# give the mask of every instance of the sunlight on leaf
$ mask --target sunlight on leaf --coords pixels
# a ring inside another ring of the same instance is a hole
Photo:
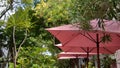
[[[103,43],[107,43],[111,42],[112,39],[110,35],[109,34],[105,34],[102,38],[101,36],[101,40]]]

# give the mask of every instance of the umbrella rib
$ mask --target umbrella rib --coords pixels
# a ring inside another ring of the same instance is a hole
[[[112,52],[108,49],[104,47],[103,47],[107,52],[108,50],[108,52],[113,54],[113,52]]]
[[[60,31],[53,36],[56,36],[62,31]]]
[[[95,49],[95,47],[94,47],[91,49],[87,51],[88,50],[85,50],[82,46],[81,49],[82,49],[86,52],[90,53],[91,51]],[[88,48],[89,48],[89,47],[88,46]]]
[[[90,40],[94,42],[97,42],[90,36],[92,38],[90,38],[84,34],[80,33],[80,34],[84,36]]]
[[[96,48],[94,47],[88,52],[90,52]]]
[[[87,52],[82,46],[81,49],[85,51],[86,52]]]
[[[96,42],[95,39],[91,38],[93,37],[88,33],[87,32],[87,36],[88,34],[91,39],[92,40],[94,41],[92,42]]]
[[[64,43],[63,46],[64,46],[69,42],[73,40],[71,39],[73,39],[77,36],[79,35],[79,33],[75,35],[76,36],[72,38]]]

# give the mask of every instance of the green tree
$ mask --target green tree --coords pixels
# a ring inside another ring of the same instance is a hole
[[[117,20],[119,20],[119,13],[120,9],[119,5],[120,7],[119,2],[120,4],[119,0],[77,0],[74,2],[74,6],[71,10],[72,13],[71,20],[79,22],[79,21],[83,22],[88,21],[94,19],[107,19],[112,20],[113,18]]]
[[[22,46],[22,44],[24,43],[27,35],[24,34],[28,32],[28,29],[26,29],[28,27],[29,27],[28,24],[26,24],[25,22],[28,22],[28,21],[26,21],[26,17],[24,17],[25,13],[23,13],[23,16],[22,15],[19,15],[19,13],[20,12],[18,8],[21,7],[25,9],[26,7],[29,7],[30,8],[31,6],[33,6],[33,0],[0,0],[0,3],[3,3],[0,6],[1,11],[0,11],[0,19],[4,17],[4,20],[2,22],[0,22],[0,24],[3,24],[3,25],[0,25],[0,29],[1,31],[0,32],[1,32],[1,38],[2,39],[0,43],[4,43],[4,45],[1,45],[0,50],[2,46],[4,46],[5,48],[8,48],[8,50],[11,50],[9,51],[8,55],[10,55],[11,54],[13,59],[13,52],[12,49],[14,49],[12,47],[13,45],[12,42],[13,42],[13,39],[12,39],[14,35],[14,31],[13,31],[13,35],[12,34],[11,31],[12,31],[12,27],[13,27],[13,25],[17,26],[17,29],[16,29],[16,27],[14,28],[13,29],[15,29],[15,33],[19,34],[20,37],[19,31],[21,33],[23,32],[23,35],[21,34],[23,36],[25,36],[24,38],[22,37],[20,39],[23,42],[21,42],[20,41],[19,42],[17,41],[17,42],[15,42],[15,39],[14,40],[15,43],[17,43],[18,46],[15,49],[14,51],[16,50],[17,52],[14,53],[14,56],[15,56],[15,53],[16,53],[16,57],[17,57],[17,53],[19,53],[20,50],[20,48],[18,48]],[[7,57],[3,57],[5,59],[1,61],[6,63],[9,62],[9,58],[10,58],[10,56]],[[16,15],[14,13],[16,13],[16,10],[19,11],[19,12],[17,12],[18,15],[19,15],[19,16]],[[8,22],[8,20],[9,20],[9,23],[6,24],[6,20]],[[17,24],[17,22],[19,22],[19,24],[18,25],[14,25]],[[18,19],[19,16],[21,16],[21,19],[20,18]],[[21,21],[16,21],[17,19]],[[13,16],[10,15],[14,14]],[[24,23],[22,21],[25,21]],[[24,27],[26,27],[24,30]],[[5,41],[7,44],[5,44]],[[18,43],[21,43],[21,44],[18,44]],[[15,61],[12,59],[12,61]],[[10,25],[8,26],[8,24]],[[19,28],[21,29],[19,30]],[[5,65],[3,65],[5,67]],[[22,12],[22,9],[21,12]],[[9,18],[9,17],[11,17]],[[15,18],[15,17],[17,17]],[[27,19],[29,19],[27,18]],[[7,19],[9,19],[7,20]],[[12,19],[10,20],[10,19]],[[23,19],[25,19],[23,20]],[[7,27],[6,26],[7,25]],[[24,32],[24,31],[26,31]],[[3,40],[5,40],[3,41]],[[9,53],[11,53],[9,54]],[[3,54],[3,55],[5,55]],[[24,12],[24,11],[23,11]],[[22,20],[22,21],[21,20]],[[15,23],[16,22],[16,23]],[[21,22],[21,23],[20,23]],[[11,24],[10,24],[11,23]],[[13,25],[12,25],[13,24]],[[18,26],[19,25],[19,26]],[[22,29],[23,29],[23,30]],[[17,30],[17,31],[16,30]],[[22,40],[23,40],[23,41]],[[16,45],[16,44],[15,44]],[[4,53],[4,52],[3,53]],[[3,68],[3,67],[2,67]]]
[[[60,24],[64,23],[68,23],[69,15],[69,9],[72,5],[73,4],[71,0],[41,0],[40,3],[38,3],[34,10],[35,10],[35,15],[39,18],[44,18],[45,20],[44,21],[48,27],[49,24],[49,27],[54,26],[60,25]]]
[[[20,51],[20,49],[23,44],[26,40],[28,35],[29,29],[30,27],[31,29],[31,25],[28,17],[28,10],[24,10],[21,8],[19,8],[18,11],[14,12],[16,13],[14,14],[9,18],[7,23],[6,24],[6,34],[9,34],[7,35],[9,39],[9,44],[8,42],[11,51],[9,52],[13,54],[10,55],[12,55],[12,59],[14,63],[14,68],[16,68],[16,64],[18,55]]]
[[[56,0],[58,1],[54,0],[55,1],[51,0],[45,0],[47,1],[41,0],[41,2],[37,4],[34,10],[35,12],[34,11],[35,18],[34,16],[33,20],[37,20],[36,19],[40,22],[34,21],[37,25],[36,26],[39,24],[40,26],[41,24],[41,28],[39,28],[40,31],[38,32],[42,33],[40,35],[42,36],[42,40],[47,40],[44,42],[49,43],[44,46],[49,48],[48,49],[48,50],[51,54],[52,52],[52,57],[57,55],[55,54],[58,54],[59,50],[60,49],[58,49],[52,45],[54,45],[54,40],[55,42],[54,38],[51,37],[48,33],[49,32],[42,30],[48,27],[59,26],[57,25],[65,24],[69,23],[69,16],[68,12],[69,14],[69,9],[73,4],[71,0]],[[68,61],[64,62],[64,61],[65,60],[61,61],[54,59],[55,61],[59,61],[55,63],[54,61],[54,66],[55,66],[59,68],[65,67],[65,68],[69,67],[67,66],[70,64],[65,62],[70,62]],[[52,41],[49,41],[50,40]]]
[[[102,63],[101,63],[103,68],[110,68],[110,66],[112,62],[113,59],[109,56],[107,55],[102,59]]]

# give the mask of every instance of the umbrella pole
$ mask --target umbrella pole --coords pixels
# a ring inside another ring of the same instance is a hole
[[[98,34],[96,34],[97,42],[96,41],[97,49],[97,64],[98,68],[100,68],[100,63],[99,52],[99,38]]]
[[[73,59],[70,59],[70,68],[74,68],[74,64]]]
[[[88,50],[89,52],[89,47],[87,47],[87,68],[88,68],[89,57],[89,53]]]
[[[77,56],[76,61],[77,68],[79,68],[79,59],[77,55],[76,58]]]

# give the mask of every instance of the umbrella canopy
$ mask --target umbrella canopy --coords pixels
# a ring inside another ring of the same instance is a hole
[[[79,52],[92,53],[96,53],[97,51],[97,47],[73,47],[74,45],[72,47],[66,46],[62,46],[62,44],[56,44],[55,46],[59,47],[62,51],[67,52]],[[99,53],[104,54],[113,54],[117,51],[116,50],[120,49],[120,46],[113,46],[109,47],[103,46],[105,47],[99,47]]]
[[[74,59],[83,58],[87,58],[88,60],[88,54],[84,52],[62,52],[58,54],[58,59],[73,59],[76,58]],[[92,56],[98,54],[96,53],[89,53],[89,56]],[[79,68],[79,65],[77,63],[77,68]],[[88,67],[88,62],[89,62],[87,59],[87,65]],[[78,61],[78,60],[77,59],[77,61]]]
[[[120,46],[119,43],[120,45],[120,24],[119,24],[120,22],[118,21],[107,20],[103,20],[104,23],[100,24],[99,22],[101,21],[96,19],[91,21],[90,20],[90,24],[92,28],[91,30],[87,31],[80,29],[80,25],[79,27],[78,24],[71,25],[73,24],[65,25],[61,26],[47,29],[50,33],[54,35],[62,44],[64,46],[82,47],[97,47],[97,54],[98,64],[98,68],[100,68],[99,50],[99,47],[104,47],[104,46],[108,47],[113,46]],[[109,41],[105,42],[103,41],[106,40],[106,37],[109,37]],[[104,24],[104,28],[100,28],[103,27]]]
[[[86,52],[82,55],[87,58],[87,61],[86,64],[87,64],[87,68],[88,68],[88,62],[89,62],[89,58],[88,57],[94,54],[96,54],[97,51],[97,47],[66,47],[66,46],[62,46],[62,44],[57,44],[57,45],[54,45],[60,48],[63,51],[67,53],[68,52],[69,53],[70,52],[71,53],[72,52],[76,53],[76,52],[79,53],[80,52],[81,53],[81,52]],[[101,54],[114,54],[116,52],[116,50],[120,49],[120,47],[117,46],[115,46],[114,47],[112,46],[112,47],[105,47],[105,46],[104,47],[99,47],[99,53],[101,53]],[[62,57],[60,57],[60,59],[63,59],[63,58],[66,59],[66,58],[69,58],[69,57],[63,57],[64,55]],[[84,56],[84,54],[86,54],[86,56]],[[66,55],[69,56],[69,55],[67,55],[67,54],[65,55],[66,56]],[[70,57],[70,58],[73,58],[73,57]],[[75,57],[74,57],[75,58]]]
[[[58,54],[58,58],[60,59],[65,58],[87,58],[87,53],[83,52],[62,52]],[[96,53],[89,53],[89,56],[92,56],[98,54]]]
[[[72,46],[74,45],[74,47],[80,46],[79,44],[81,44],[81,46],[85,47],[96,47],[96,43],[99,43],[100,46],[98,47],[111,46],[119,46],[120,37],[120,26],[119,28],[120,24],[119,24],[120,22],[118,21],[109,21],[105,20],[103,24],[104,24],[104,30],[101,28],[99,26],[97,22],[99,21],[97,20],[92,20],[90,24],[91,24],[92,28],[92,30],[88,31],[83,30],[78,27],[81,27],[77,25],[79,24],[76,24],[72,25],[72,24],[60,26],[46,29],[52,34],[61,42],[64,47],[64,45],[69,46],[67,45]],[[106,43],[102,42],[103,36],[110,36],[111,41],[110,41]],[[116,34],[115,32],[119,32],[119,33]],[[98,41],[97,39],[98,37]]]
[[[62,52],[58,54],[58,59],[65,59],[78,58],[87,58],[87,53],[74,52]],[[91,55],[95,55],[95,53],[91,53]]]

